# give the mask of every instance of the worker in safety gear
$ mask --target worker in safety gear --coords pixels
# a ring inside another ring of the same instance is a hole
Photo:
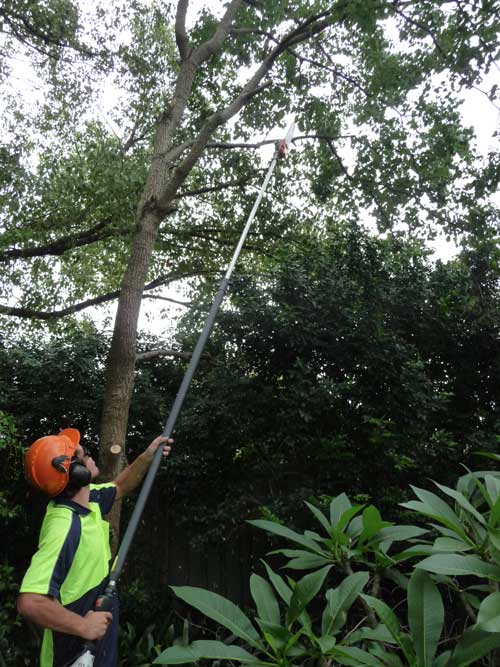
[[[26,475],[31,484],[51,497],[41,529],[38,548],[22,581],[17,607],[20,614],[44,628],[40,660],[41,667],[61,667],[72,664],[81,653],[86,640],[99,641],[94,667],[113,667],[117,664],[118,602],[115,595],[112,611],[93,611],[96,600],[105,589],[110,569],[109,524],[101,518],[110,511],[114,501],[128,494],[139,484],[150,464],[158,447],[163,446],[163,455],[168,456],[173,440],[158,436],[135,461],[122,471],[113,482],[98,484],[90,483],[99,475],[99,470],[91,455],[80,443],[80,433],[76,429],[68,428],[55,435],[44,436],[33,443],[26,454],[25,467]]]

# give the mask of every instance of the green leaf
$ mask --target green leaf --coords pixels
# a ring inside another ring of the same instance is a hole
[[[435,660],[433,664],[433,667],[446,667],[448,666],[448,662],[453,651],[449,650],[440,654]]]
[[[489,595],[481,602],[478,613],[476,628],[487,632],[500,633],[500,592],[494,592]]]
[[[382,521],[381,515],[377,508],[372,505],[364,509],[362,514],[363,528],[358,540],[358,544],[361,544],[369,540],[383,528],[385,527],[389,527],[389,523]]]
[[[198,656],[192,651],[191,647],[177,646],[173,646],[168,648],[164,651],[154,660],[153,664],[175,664],[194,663],[198,660]]]
[[[389,568],[385,570],[385,578],[386,578],[393,582],[403,590],[407,591],[409,581],[408,577],[394,568]]]
[[[336,526],[337,532],[338,533],[342,532],[354,516],[362,510],[364,506],[362,505],[354,505],[342,513],[338,522]]]
[[[294,570],[303,570],[312,569],[316,568],[321,567],[330,562],[327,558],[322,557],[311,554],[311,555],[293,559],[289,561],[286,565],[287,568]]]
[[[322,635],[326,635],[334,633],[340,629],[345,621],[348,611],[367,583],[369,579],[369,572],[357,572],[345,578],[337,588],[328,590],[326,594],[327,604],[324,611],[322,619]]]
[[[473,626],[467,629],[453,651],[450,659],[446,667],[465,667],[470,664],[478,662],[481,658],[500,646],[500,634],[486,632],[478,629]]]
[[[350,509],[352,505],[345,493],[343,493],[332,499],[330,506],[330,521],[333,526],[337,526],[344,512]]]
[[[318,638],[316,640],[322,654],[325,655],[336,645],[336,638],[330,635],[326,635]]]
[[[500,497],[500,481],[495,477],[491,475],[485,475],[484,480],[486,487],[488,493],[491,499],[493,506]]]
[[[369,649],[369,652],[377,657],[388,667],[403,667],[403,664],[398,654],[390,652],[388,652],[381,646],[377,644],[372,644]]]
[[[362,593],[361,596],[375,611],[382,622],[387,628],[396,643],[400,646],[408,661],[413,664],[415,657],[414,651],[408,636],[402,633],[398,618],[391,608],[385,603],[377,598]]]
[[[489,530],[488,533],[488,537],[491,544],[496,550],[500,552],[500,531]]]
[[[323,556],[324,554],[317,542],[302,535],[280,524],[271,521],[261,520],[250,520],[248,523],[265,531],[285,538],[298,544],[318,554]]]
[[[361,516],[355,516],[348,524],[345,530],[346,534],[352,539],[356,539],[361,534],[363,527],[363,521]]]
[[[408,586],[408,617],[410,629],[417,658],[417,667],[431,667],[434,659],[444,622],[444,608],[440,592],[428,574],[421,570],[414,570]]]
[[[491,508],[493,507],[494,503],[491,498],[486,488],[480,481],[477,477],[477,474],[469,473],[472,480],[475,485],[481,494],[487,504]]]
[[[437,487],[446,494],[451,497],[466,511],[470,514],[478,521],[482,524],[486,526],[486,522],[484,518],[472,505],[463,494],[455,490],[443,485],[433,482]]]
[[[495,528],[500,520],[500,494],[491,509],[490,516],[488,522],[488,528]]]
[[[251,654],[241,647],[233,645],[227,645],[220,641],[208,640],[194,641],[189,647],[173,646],[168,648],[164,651],[154,660],[154,664],[180,664],[196,662],[201,659],[224,660],[234,660],[249,663],[255,663],[259,661]]]
[[[280,624],[280,613],[279,606],[271,586],[268,581],[256,574],[252,574],[250,578],[250,588],[251,594],[255,602],[257,609],[257,613],[262,620],[278,625]]]
[[[303,655],[306,651],[304,645],[297,642],[304,633],[304,629],[302,629],[290,636],[282,652],[286,655],[295,656],[299,656]]]
[[[376,541],[379,542],[384,542],[386,541],[395,542],[408,540],[425,534],[429,532],[429,530],[420,527],[407,525],[395,525],[391,526],[387,526],[383,528],[376,534],[372,543]]]
[[[304,576],[301,580],[299,580],[294,588],[287,613],[287,626],[290,626],[300,615],[307,605],[317,594],[321,588],[328,573],[333,565],[329,565],[317,571]]]
[[[452,530],[460,535],[462,538],[468,540],[467,535],[458,517],[451,507],[435,494],[417,487],[411,486],[420,501],[411,501],[400,505],[415,511],[439,521]]]
[[[442,537],[438,537],[434,542],[432,546],[432,551],[436,553],[451,553],[467,551],[471,550],[474,547],[456,538]]]
[[[416,565],[416,567],[430,572],[452,576],[471,575],[481,577],[487,577],[496,580],[500,580],[500,567],[482,561],[479,557],[471,555],[464,556],[451,554],[436,554],[425,559]]]
[[[261,629],[265,639],[275,652],[278,651],[285,646],[290,636],[288,629],[280,625],[271,623],[259,618],[255,618],[256,621]]]
[[[275,589],[278,593],[285,603],[289,604],[292,596],[292,591],[286,583],[281,576],[274,572],[264,560],[263,562],[265,567],[269,578]]]
[[[360,665],[367,665],[367,667],[385,667],[384,663],[382,662],[372,654],[355,647],[341,646],[337,646],[330,653],[339,664],[346,665],[353,667],[360,667]]]
[[[429,525],[442,535],[445,537],[448,537],[452,539],[457,539],[457,532],[455,530],[451,530],[443,526],[438,524],[430,523]],[[471,540],[468,540],[467,543],[474,545]],[[458,536],[459,540],[462,536]]]
[[[323,527],[329,536],[331,533],[331,529],[332,527],[328,520],[321,510],[313,505],[306,501],[305,503],[306,505],[316,518]]]
[[[394,638],[383,623],[379,623],[375,628],[367,627],[363,627],[348,635],[348,636],[342,643],[349,644],[357,643],[363,641],[377,641],[383,643],[387,643],[391,644],[396,643]]]
[[[374,609],[382,623],[384,623],[391,635],[398,644],[399,642],[399,637],[401,632],[398,618],[391,608],[385,603],[377,598],[366,594],[361,594],[361,597]]]
[[[259,635],[249,619],[235,604],[223,597],[215,593],[199,588],[185,586],[183,587],[172,587],[172,589],[177,596],[213,620],[227,628],[235,635],[239,637],[255,648],[263,650]]]
[[[292,569],[309,569],[321,567],[331,562],[332,559],[325,556],[321,556],[314,554],[309,551],[286,549],[280,549],[269,552],[270,555],[281,554],[291,559],[285,567]]]
[[[398,553],[392,555],[393,560],[396,562],[400,562],[417,556],[434,554],[433,545],[423,544],[418,544],[408,548]]]

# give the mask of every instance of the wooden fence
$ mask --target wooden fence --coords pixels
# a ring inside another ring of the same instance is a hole
[[[263,573],[264,568],[260,560],[272,548],[265,533],[254,528],[243,522],[216,544],[196,546],[197,536],[187,532],[176,524],[175,515],[167,509],[154,493],[148,502],[148,507],[131,550],[124,574],[126,582],[147,577],[161,587],[189,585],[207,589],[218,593],[243,606],[253,605],[249,589],[249,579],[252,572]]]

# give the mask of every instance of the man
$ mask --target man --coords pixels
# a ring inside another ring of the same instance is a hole
[[[61,431],[58,435],[41,438],[31,445],[25,459],[26,474],[29,481],[52,498],[48,505],[40,534],[39,545],[22,582],[17,603],[19,613],[44,628],[40,662],[41,667],[61,667],[72,664],[81,652],[85,640],[99,641],[94,667],[113,667],[117,661],[118,617],[118,602],[114,599],[112,612],[93,611],[95,602],[106,586],[110,568],[109,524],[101,517],[110,511],[114,501],[130,493],[141,481],[158,448],[163,444],[163,455],[168,456],[173,440],[158,436],[135,461],[121,472],[113,482],[95,485],[90,482],[99,475],[99,470],[92,457],[80,443],[80,433],[75,429],[69,428]]]

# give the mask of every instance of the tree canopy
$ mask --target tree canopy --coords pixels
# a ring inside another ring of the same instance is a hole
[[[169,110],[188,54],[213,40],[216,30],[225,30],[224,40],[211,55],[202,53],[177,126],[164,171],[164,178],[183,165],[162,222],[148,271],[149,284],[157,287],[180,276],[219,270],[221,257],[252,193],[247,184],[258,183],[260,162],[252,148],[252,138],[280,125],[286,113],[294,112],[300,129],[295,154],[275,188],[283,201],[287,191],[300,196],[301,206],[333,211],[341,218],[353,220],[371,213],[382,230],[405,223],[414,230],[435,221],[450,231],[474,230],[493,215],[486,198],[497,186],[496,158],[484,168],[474,160],[471,129],[462,127],[458,106],[460,91],[478,86],[498,53],[496,3],[406,2],[342,2],[230,3],[225,17],[232,25],[220,24],[222,8],[206,9],[193,18],[189,32],[184,24],[188,2],[179,2],[176,19],[171,3],[108,3],[107,7],[56,0],[37,4],[3,3],[2,16],[4,29],[3,72],[5,87],[16,77],[15,58],[28,58],[44,95],[26,106],[26,95],[11,95],[4,112],[2,219],[3,313],[50,320],[98,300],[116,297],[134,235],[137,209],[154,152],[154,133]],[[218,116],[243,94],[242,81],[267,59],[272,59],[233,125]],[[254,239],[269,252],[288,227],[286,216],[275,205],[271,220],[259,223]],[[193,165],[184,165],[197,139],[206,143]],[[484,91],[495,104],[497,87]]]

